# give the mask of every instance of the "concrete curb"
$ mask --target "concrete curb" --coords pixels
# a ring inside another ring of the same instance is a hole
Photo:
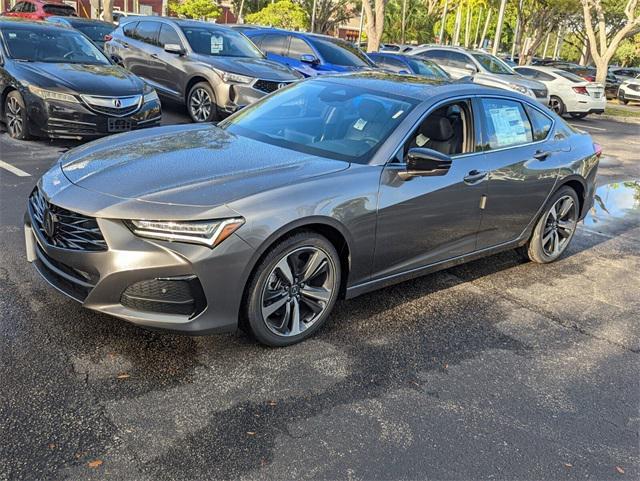
[[[628,117],[620,116],[616,116],[604,114],[601,114],[597,116],[597,118],[602,119],[626,123],[640,124],[640,118]]]

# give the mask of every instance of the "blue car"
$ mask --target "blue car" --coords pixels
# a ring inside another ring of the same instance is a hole
[[[380,52],[367,54],[375,62],[377,66],[389,71],[396,73],[407,74],[412,74],[422,76],[433,79],[444,80],[449,80],[452,78],[438,65],[432,61],[415,56],[410,56],[398,53]]]
[[[248,37],[266,54],[268,59],[284,64],[298,71],[307,77],[311,77],[324,74],[336,73],[372,69],[377,66],[359,48],[343,40],[323,35],[269,28],[242,28],[242,33]]]

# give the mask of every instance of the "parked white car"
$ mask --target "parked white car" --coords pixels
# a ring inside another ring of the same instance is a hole
[[[620,67],[610,67],[608,71],[621,81],[624,81],[629,79],[633,79],[640,75],[640,67],[628,67],[624,68]]]
[[[640,101],[640,74],[636,78],[625,80],[620,86],[618,92],[618,98],[621,103],[626,104],[630,101]]]
[[[537,100],[544,105],[548,105],[549,99],[547,89],[544,84],[524,77],[515,72],[512,68],[499,58],[483,51],[466,49],[461,47],[445,46],[427,46],[414,49],[406,54],[415,55],[433,61],[445,70],[454,79],[469,77],[476,83],[488,86],[501,88],[525,94]]]
[[[592,113],[600,114],[604,112],[606,105],[605,89],[601,84],[587,81],[573,73],[565,71],[555,67],[535,66],[524,66],[514,68],[519,74],[531,79],[544,83],[549,91],[550,98],[549,107],[559,115],[569,114],[572,118],[583,118]]]

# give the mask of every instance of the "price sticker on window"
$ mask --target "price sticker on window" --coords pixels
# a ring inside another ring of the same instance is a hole
[[[212,35],[210,38],[210,48],[211,54],[219,54],[223,49],[223,38],[222,36]]]

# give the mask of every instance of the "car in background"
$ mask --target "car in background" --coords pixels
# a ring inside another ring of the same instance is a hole
[[[574,74],[589,82],[595,82],[597,77],[597,69],[589,66],[583,66],[566,62],[558,62],[550,65]],[[615,75],[608,71],[605,81],[605,93],[607,98],[615,98],[621,82]]]
[[[368,53],[369,58],[374,61],[376,65],[384,69],[395,73],[420,75],[428,78],[440,80],[450,80],[451,78],[448,73],[432,61],[418,57],[394,53],[382,52]]]
[[[247,29],[242,32],[249,38],[266,54],[268,59],[275,61],[294,69],[306,77],[334,73],[341,73],[375,68],[374,63],[357,47],[350,43],[340,39],[324,35],[284,30],[272,28]]]
[[[550,99],[549,107],[561,116],[567,114],[574,118],[583,118],[590,114],[603,114],[606,106],[606,98],[603,85],[593,82],[589,82],[574,74],[554,67],[536,66],[524,66],[513,69],[525,77],[544,83],[549,91]]]
[[[211,122],[236,111],[268,94],[286,86],[303,77],[287,67],[267,59],[261,51],[241,33],[220,25],[198,21],[174,19],[166,17],[139,17],[120,26],[111,34],[111,39],[105,45],[105,50],[113,60],[153,85],[161,95],[186,105],[189,115],[194,122]]]
[[[544,105],[548,105],[549,101],[548,91],[543,83],[528,79],[518,74],[502,60],[495,56],[479,50],[471,50],[460,47],[430,46],[411,51],[408,55],[415,55],[433,61],[445,70],[454,79],[470,76],[474,82],[484,85],[496,87],[514,91],[527,95],[537,100]]]
[[[626,104],[630,101],[640,101],[640,73],[636,78],[632,79],[628,79],[622,82],[619,88],[617,96],[618,99],[621,103]]]
[[[116,27],[116,25],[105,21],[83,18],[74,16],[70,17],[51,16],[46,19],[46,21],[78,30],[85,35],[99,48],[103,51],[105,42],[109,35]]]
[[[610,67],[608,72],[618,78],[621,82],[625,80],[631,79],[635,79],[640,73],[640,67]]]
[[[118,11],[113,11],[112,16],[114,23],[118,25],[127,21],[128,21],[144,15],[136,13],[117,10]]]
[[[76,15],[75,9],[71,6],[56,0],[20,0],[9,10],[3,13],[3,16],[12,17],[19,17],[34,20],[43,20],[51,16],[72,16]]]
[[[85,139],[158,125],[161,119],[161,107],[158,97],[153,88],[134,75],[109,61],[101,51],[82,34],[72,29],[42,22],[29,22],[0,18],[0,49],[2,60],[0,68],[0,116],[5,122],[8,134],[15,139],[25,140],[33,136],[55,138]]]
[[[27,258],[48,282],[86,307],[142,326],[199,334],[236,331],[240,327],[271,347],[290,345],[310,337],[328,320],[337,301],[509,249],[516,249],[531,260],[543,264],[558,260],[570,245],[579,223],[592,207],[600,152],[589,134],[573,129],[548,109],[525,95],[469,83],[438,82],[376,71],[312,78],[280,91],[215,125],[176,125],[123,135],[66,152],[38,182],[27,201],[24,230]],[[69,218],[88,226],[75,237],[69,233]]]

